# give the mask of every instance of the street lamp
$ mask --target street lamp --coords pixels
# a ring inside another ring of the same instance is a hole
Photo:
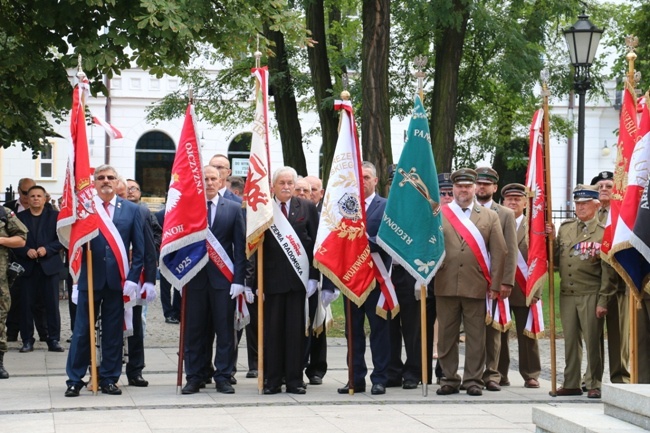
[[[578,134],[577,165],[576,179],[578,184],[583,184],[584,168],[584,140],[585,118],[585,98],[586,92],[591,86],[591,80],[589,70],[593,62],[603,30],[598,28],[589,21],[588,16],[583,13],[579,16],[577,23],[563,31],[567,44],[572,64],[574,68],[574,89],[578,93],[579,97]]]

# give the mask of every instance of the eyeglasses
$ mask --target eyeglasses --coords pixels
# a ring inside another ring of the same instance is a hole
[[[128,188],[128,190],[129,192],[140,191],[140,188],[136,186],[132,186]]]
[[[25,191],[21,189],[19,189],[20,193],[25,196],[27,196],[29,191]]]
[[[96,177],[96,180],[102,181],[106,179],[110,181],[113,181],[117,179],[117,177],[116,176],[108,175],[100,175]]]
[[[447,196],[451,197],[453,196],[453,192],[449,191],[448,192],[446,191],[440,191],[440,196]]]
[[[301,192],[310,192],[310,189],[306,188],[295,188],[296,191]]]
[[[212,166],[218,170],[229,170],[230,168],[226,166]]]

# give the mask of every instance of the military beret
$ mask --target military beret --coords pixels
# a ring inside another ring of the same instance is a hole
[[[527,195],[526,191],[526,187],[522,184],[516,183],[512,183],[504,186],[501,191],[501,196],[504,197],[512,195],[519,196],[525,196]]]
[[[450,178],[453,184],[476,184],[477,175],[476,171],[468,168],[462,168],[455,171],[451,174]]]
[[[578,184],[573,191],[573,196],[574,202],[584,202],[592,200],[598,201],[599,193],[597,189],[593,186]]]
[[[438,175],[438,180],[439,188],[452,188],[453,184],[451,180],[451,174],[449,173],[441,173],[439,174]]]
[[[477,182],[483,182],[498,183],[499,179],[499,175],[495,170],[490,167],[481,167],[476,169],[477,175]]]
[[[602,171],[596,176],[591,180],[591,185],[596,185],[599,181],[604,180],[613,180],[614,177],[613,172],[609,171]]]

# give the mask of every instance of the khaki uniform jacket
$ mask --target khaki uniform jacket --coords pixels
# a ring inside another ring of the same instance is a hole
[[[478,299],[484,299],[488,288],[487,282],[482,272],[477,259],[473,252],[443,215],[443,230],[446,256],[444,261],[436,275],[435,290],[435,296],[455,296]],[[476,226],[483,237],[488,251],[491,257],[491,273],[492,285],[491,290],[500,291],[500,286],[503,279],[503,268],[507,249],[497,214],[492,210],[473,204],[470,219]]]
[[[510,209],[498,204],[493,201],[492,204],[491,209],[497,213],[500,223],[505,241],[507,252],[504,263],[503,275],[501,283],[510,286],[514,286],[515,282],[515,276],[517,264],[517,237],[516,220],[514,216],[514,212]]]
[[[610,297],[616,291],[616,273],[600,256],[600,244],[603,240],[604,226],[595,216],[592,220],[585,222],[584,229],[579,231],[578,226],[581,221],[577,218],[565,221],[561,225],[555,241],[555,262],[560,274],[560,296],[578,296],[598,293],[598,306],[606,308]]]

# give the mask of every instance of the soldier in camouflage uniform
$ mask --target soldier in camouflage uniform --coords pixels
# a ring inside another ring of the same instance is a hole
[[[12,210],[4,207],[0,211],[0,379],[6,379],[10,376],[4,367],[4,355],[7,350],[7,342],[6,323],[7,315],[11,305],[11,299],[7,277],[7,273],[9,254],[9,248],[14,248],[21,247],[25,245],[28,230],[24,225],[16,216]]]
[[[577,185],[573,193],[575,205],[576,218],[564,221],[560,227],[555,243],[555,259],[560,273],[560,312],[565,338],[565,366],[563,387],[557,389],[557,396],[580,395],[584,392],[580,388],[582,352],[582,338],[587,354],[587,379],[586,386],[589,398],[601,398],[600,388],[603,374],[600,340],[603,329],[602,323],[607,312],[608,303],[615,290],[614,280],[616,273],[600,256],[600,248],[605,227],[599,220],[596,214],[600,204],[596,187]]]

